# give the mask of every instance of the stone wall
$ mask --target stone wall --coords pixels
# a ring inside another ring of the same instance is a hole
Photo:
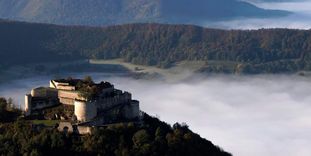
[[[31,115],[32,111],[37,110],[43,109],[55,106],[59,104],[59,99],[56,97],[33,97],[32,95],[28,94],[26,95],[25,96],[25,110],[24,108],[25,114],[26,116]]]
[[[92,128],[88,126],[77,126],[78,133],[82,135],[89,134],[93,133],[92,132]]]
[[[80,99],[80,97],[78,93],[73,91],[67,91],[59,90],[58,93],[58,98],[59,98],[61,103],[67,105],[74,105],[74,100],[76,99]]]
[[[74,129],[71,123],[69,122],[60,122],[58,128],[57,129],[62,132],[64,132],[64,131],[69,133],[73,133],[74,131]]]
[[[124,110],[123,109],[124,117],[126,117],[128,119],[133,119],[139,117],[140,113],[139,104],[139,102],[134,100],[132,101],[131,102],[131,103],[127,105],[123,108]]]
[[[75,100],[74,104],[75,108],[74,107],[75,111],[75,115],[76,115],[78,121],[82,122],[86,122],[91,120],[97,116],[97,111],[96,104],[95,102],[91,102],[81,101]]]
[[[103,89],[99,97],[93,101],[87,101],[82,97],[80,97],[79,92],[74,90],[75,88],[74,86],[70,86],[69,83],[56,82],[52,80],[50,82],[50,88],[46,88],[42,87],[32,90],[31,95],[25,95],[25,110],[26,114],[31,114],[31,110],[42,109],[56,105],[60,103],[66,105],[74,106],[74,113],[77,118],[78,122],[88,122],[97,117],[98,114],[105,116],[105,115],[112,116],[110,114],[116,111],[116,116],[121,115],[128,119],[133,119],[139,116],[140,111],[139,108],[139,102],[132,100],[132,95],[127,92],[123,92],[113,87]],[[83,128],[80,130],[87,133],[89,133],[87,129]]]
[[[97,108],[100,110],[104,110],[120,104],[123,104],[130,103],[131,99],[131,94],[130,94],[126,92],[125,93],[112,97],[102,98],[97,100]]]
[[[69,83],[57,82],[53,80],[51,80],[50,83],[50,88],[53,88],[63,90],[74,91],[75,89],[75,87],[74,86],[70,86],[70,84]]]
[[[25,115],[27,116],[31,114],[31,102],[32,96],[30,94],[26,94],[28,95],[25,95],[25,108],[24,106]]]
[[[56,89],[50,88],[41,87],[33,89],[32,88],[31,95],[33,97],[42,97],[57,98],[58,94],[58,90]]]
[[[108,96],[110,94],[115,91],[114,87],[110,88],[106,88],[102,90],[101,95],[101,96],[105,97],[103,96]]]
[[[31,106],[31,110],[38,110],[47,108],[55,106],[59,104],[58,99],[55,98],[51,99],[53,98],[45,99],[40,99],[32,98]]]
[[[58,128],[57,126],[58,131],[68,133],[75,133],[83,135],[87,134],[91,134],[92,132],[92,127],[88,126],[73,125],[72,123],[68,122],[60,122]]]
[[[74,105],[74,101],[76,100],[70,98],[66,98],[60,97],[59,99],[60,103],[64,104],[65,105],[72,105],[73,106]]]

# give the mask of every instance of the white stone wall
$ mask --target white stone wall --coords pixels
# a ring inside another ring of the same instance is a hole
[[[36,88],[31,90],[31,96],[34,97],[44,97],[57,98],[58,94],[58,90],[51,88],[47,88],[39,87],[41,88]]]
[[[75,90],[75,87],[74,86],[70,86],[69,83],[57,82],[53,80],[51,80],[50,83],[50,87],[53,88],[63,90],[67,90],[71,91]]]
[[[74,105],[74,101],[76,100],[69,98],[65,98],[59,97],[59,100],[61,104],[68,105]]]
[[[73,127],[71,123],[69,122],[60,122],[58,128],[59,131],[63,132],[65,128],[67,128],[67,132],[72,133],[73,131]]]
[[[53,98],[57,99],[57,104],[61,103],[67,105],[74,105],[74,113],[76,116],[78,121],[83,122],[91,121],[93,119],[97,116],[97,112],[103,111],[112,108],[121,104],[125,104],[120,107],[124,108],[121,111],[125,117],[129,119],[133,119],[139,116],[140,112],[139,105],[139,101],[132,101],[132,96],[130,93],[126,92],[123,93],[121,90],[114,89],[114,87],[110,88],[103,89],[101,95],[103,97],[91,102],[87,101],[87,103],[84,98],[80,97],[78,91],[72,91],[72,86],[68,86],[68,83],[62,83],[56,82],[52,80],[50,83],[50,88],[39,88],[32,90],[33,97],[50,97],[47,99],[42,101],[33,99],[31,95],[25,95],[25,112],[30,114],[32,110],[53,106]],[[108,96],[115,95],[112,97]]]
[[[78,126],[77,129],[78,129],[78,133],[83,135],[86,134],[91,134],[92,132],[92,128],[87,126]]]
[[[50,88],[55,88],[56,90],[56,86],[53,80],[51,80],[50,82],[50,86],[49,84]]]
[[[74,100],[77,99],[82,99],[80,98],[78,93],[73,91],[67,91],[59,90],[58,93],[58,98],[59,98],[61,103],[67,105],[74,105]]]
[[[26,95],[25,96],[25,106],[24,111],[26,116],[31,115],[32,111],[35,110],[44,109],[50,107],[55,106],[59,104],[59,102],[57,98],[53,98],[41,99],[43,100],[39,99],[33,99],[35,98],[31,96],[33,95],[28,94]]]
[[[31,114],[31,97],[32,99],[31,95],[27,94],[29,95],[25,95],[25,108],[24,106],[25,115],[27,116]]]
[[[96,104],[93,102],[88,102],[75,100],[74,104],[75,108],[74,107],[75,111],[76,112],[74,112],[76,116],[78,121],[82,122],[86,122],[91,120],[92,119],[97,116],[97,111]]]

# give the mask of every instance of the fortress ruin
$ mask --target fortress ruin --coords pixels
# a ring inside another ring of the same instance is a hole
[[[40,87],[31,90],[31,93],[25,96],[25,116],[31,116],[39,112],[48,108],[52,108],[58,106],[64,106],[73,108],[72,117],[71,121],[80,125],[94,126],[98,126],[107,124],[118,121],[129,121],[138,119],[140,115],[139,102],[136,100],[132,100],[131,94],[114,88],[112,84],[108,82],[101,82],[97,84],[90,80],[73,79],[69,78],[70,79],[65,79],[51,80],[49,86],[50,87]]]

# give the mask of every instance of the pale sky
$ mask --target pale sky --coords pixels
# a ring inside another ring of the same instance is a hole
[[[293,12],[294,13],[288,16],[289,17],[273,18],[268,18],[264,19],[256,18],[245,18],[227,21],[222,21],[214,23],[207,23],[206,26],[208,27],[212,27],[230,29],[249,29],[272,28],[282,28],[305,29],[311,29],[311,1],[305,1],[301,2],[293,2],[271,3],[252,3],[259,7],[269,9],[274,9],[285,10]]]

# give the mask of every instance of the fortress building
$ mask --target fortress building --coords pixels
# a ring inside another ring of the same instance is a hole
[[[72,115],[74,121],[81,124],[94,125],[103,125],[103,124],[118,120],[134,120],[140,116],[139,101],[133,100],[131,94],[114,88],[112,84],[108,82],[101,82],[97,84],[91,80],[71,79],[60,79],[56,80],[51,80],[49,86],[50,87],[41,87],[33,89],[30,94],[25,95],[25,115],[30,116],[45,109],[63,105],[65,106],[72,107],[74,111]]]

